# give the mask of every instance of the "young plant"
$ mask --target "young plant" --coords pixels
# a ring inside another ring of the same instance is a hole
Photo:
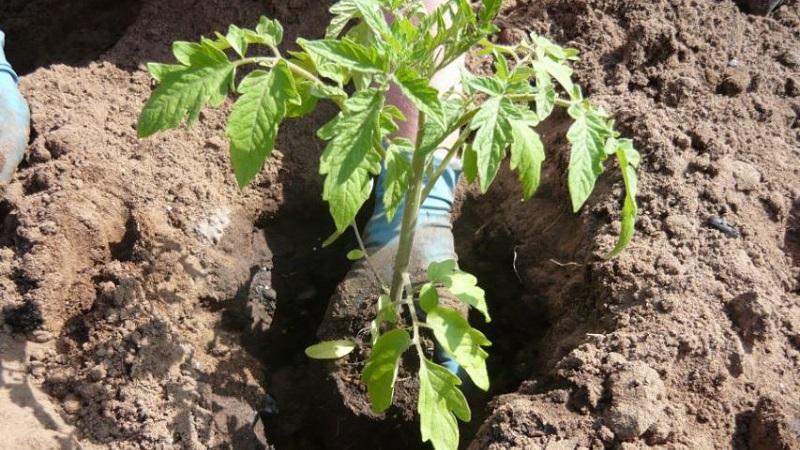
[[[220,106],[229,93],[238,94],[226,126],[233,171],[240,187],[252,180],[270,154],[283,119],[305,116],[321,101],[333,101],[341,111],[318,131],[317,136],[328,143],[320,157],[320,174],[325,176],[323,193],[336,227],[333,239],[346,231],[373,190],[373,178],[386,167],[384,204],[390,220],[404,202],[402,223],[392,279],[376,291],[375,318],[371,326],[371,353],[361,375],[376,414],[390,407],[402,354],[413,348],[419,359],[419,387],[418,408],[422,441],[430,441],[437,450],[456,449],[460,438],[456,419],[470,421],[470,410],[460,387],[461,379],[434,361],[423,347],[423,329],[458,363],[476,386],[486,391],[490,385],[485,363],[489,342],[462,314],[438,301],[441,288],[490,319],[485,296],[475,277],[458,269],[454,260],[436,262],[427,267],[427,281],[417,290],[411,283],[408,268],[419,207],[453,158],[462,158],[465,177],[486,193],[506,156],[519,178],[524,199],[530,198],[538,188],[545,151],[534,127],[562,106],[574,121],[566,134],[571,146],[567,179],[573,211],[578,211],[588,198],[610,155],[616,158],[626,190],[620,238],[607,257],[617,255],[632,238],[636,213],[636,172],[639,156],[630,139],[620,138],[607,114],[589,103],[573,80],[569,62],[577,59],[578,50],[563,48],[534,33],[516,45],[497,45],[487,39],[498,30],[492,23],[502,0],[484,0],[477,12],[467,0],[453,0],[428,14],[420,0],[342,0],[330,7],[333,17],[323,39],[297,39],[298,51],[279,52],[283,31],[279,22],[262,17],[254,30],[231,25],[227,33],[195,42],[175,42],[172,49],[178,64],[148,64],[149,71],[159,83],[141,113],[137,130],[140,137],[194,122],[203,106]],[[428,83],[435,73],[469,51],[494,57],[494,75],[483,77],[463,71],[462,89],[440,92]],[[385,98],[390,85],[394,83],[419,111],[419,130],[414,141],[392,136],[405,115]],[[356,348],[355,340],[343,336],[341,340],[323,342],[308,348],[306,353],[313,358],[340,358]],[[443,159],[434,159],[433,154],[453,132],[459,135]],[[236,73],[247,66],[255,67],[236,84]],[[363,248],[348,255],[357,259],[365,255]],[[251,54],[254,47],[267,49]]]

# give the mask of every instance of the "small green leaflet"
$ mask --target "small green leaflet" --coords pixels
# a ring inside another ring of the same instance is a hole
[[[381,74],[387,70],[388,66],[388,61],[385,55],[378,52],[377,48],[366,47],[346,38],[341,40],[332,40],[328,39],[311,41],[303,39],[298,39],[298,43],[304,50],[310,54],[314,54],[347,67],[351,69],[366,73]]]
[[[325,37],[327,39],[335,39],[339,37],[349,21],[353,19],[359,12],[354,0],[341,0],[330,7],[329,11],[333,16],[326,30]]]
[[[505,84],[499,79],[495,77],[481,76],[477,76],[465,69],[462,69],[461,74],[461,81],[467,93],[477,92],[481,92],[491,96],[499,96],[503,94],[505,90]]]
[[[435,150],[441,141],[452,132],[453,127],[464,111],[464,104],[463,100],[452,97],[441,101],[444,117],[445,126],[436,121],[426,121],[424,125],[422,144],[418,150],[423,154],[427,154]]]
[[[286,113],[286,104],[299,99],[292,76],[286,63],[281,60],[270,72],[255,70],[242,80],[238,89],[242,94],[233,106],[226,129],[226,133],[230,140],[230,151],[234,173],[241,188],[251,181],[260,170],[265,160],[271,154],[279,125]]]
[[[386,169],[384,173],[383,188],[384,186],[383,201],[387,220],[391,222],[401,204],[405,194],[408,189],[412,169],[408,156],[408,152],[413,151],[413,145],[409,142],[404,142],[395,140],[388,147],[386,151],[385,162]]]
[[[470,128],[476,131],[472,144],[472,148],[476,152],[478,175],[481,192],[485,193],[497,174],[501,163],[512,138],[511,129],[506,112],[514,107],[509,99],[497,96],[489,98],[481,107],[470,123]]]
[[[456,268],[456,263],[453,259],[440,262],[434,262],[430,264],[427,270],[427,276],[429,281],[440,284],[447,288],[450,292],[463,302],[475,308],[482,313],[487,323],[491,321],[489,314],[483,289],[477,286],[477,278],[470,274]]]
[[[186,69],[186,66],[179,64],[171,64],[155,63],[151,62],[147,63],[147,67],[148,71],[155,80],[161,82],[168,74]]]
[[[635,220],[638,212],[638,208],[636,203],[637,185],[638,184],[636,172],[640,158],[639,153],[634,149],[631,139],[620,139],[610,138],[606,147],[606,151],[613,149],[618,161],[621,170],[626,191],[622,212],[622,223],[619,238],[615,246],[609,254],[605,256],[605,260],[615,257],[626,247],[633,237],[634,232]]]
[[[276,20],[268,19],[267,17],[261,16],[255,30],[257,37],[254,37],[247,33],[248,40],[252,43],[261,43],[273,46],[277,46],[282,42],[284,30],[281,24]]]
[[[470,183],[474,182],[477,178],[478,174],[477,163],[477,155],[471,144],[467,144],[464,149],[462,157],[463,163],[463,173],[467,181]]]
[[[461,383],[460,379],[445,368],[423,357],[419,372],[419,383],[418,412],[420,416],[420,428],[422,441],[432,443],[435,450],[457,450],[459,441],[459,431],[456,418],[468,423],[471,419],[471,412],[465,397],[458,387]]]
[[[485,361],[489,354],[480,347],[491,345],[490,341],[479,331],[471,327],[466,319],[457,311],[448,308],[436,307],[427,312],[426,323],[431,327],[437,340],[442,346],[464,369],[478,388],[487,391],[489,387],[489,379]]]
[[[439,123],[442,128],[446,128],[443,109],[438,97],[438,91],[429,84],[427,80],[422,77],[412,69],[401,67],[395,73],[395,79],[403,94],[410,99],[413,104],[429,118]]]
[[[379,42],[382,40],[389,43],[395,48],[399,48],[399,44],[393,36],[388,24],[387,23],[380,5],[374,0],[354,0],[354,3],[366,24]]]
[[[363,204],[368,199],[372,189],[372,175],[379,174],[381,155],[372,147],[375,140],[380,139],[379,120],[384,100],[383,92],[372,89],[357,92],[345,104],[346,110],[340,113],[332,124],[329,137],[333,137],[328,143],[321,157],[320,164],[320,174],[326,175],[323,192],[323,199],[327,201],[338,231],[343,231],[348,227]]]
[[[309,358],[316,359],[337,359],[347,355],[354,350],[356,346],[354,342],[344,339],[346,340],[340,340],[324,341],[305,348],[305,353]]]
[[[363,251],[360,249],[355,249],[350,251],[346,254],[346,258],[351,261],[356,261],[361,259],[365,256]]]
[[[247,52],[248,47],[248,43],[247,39],[243,30],[235,25],[230,25],[227,33],[224,37],[227,41],[231,47],[239,56],[244,57]]]
[[[483,8],[480,13],[480,19],[483,21],[491,21],[495,17],[499,10],[502,4],[502,0],[482,0]]]
[[[562,64],[560,64],[547,57],[546,57],[534,62],[534,69],[537,73],[545,72],[558,81],[559,83],[567,93],[573,92],[573,83],[571,79],[572,73],[572,69]]]
[[[437,307],[438,303],[438,293],[432,283],[426,283],[420,288],[419,301],[420,306],[426,313]]]
[[[532,197],[539,185],[540,180],[541,166],[545,158],[544,148],[539,135],[532,129],[528,123],[518,120],[511,120],[512,137],[511,150],[510,169],[518,171],[518,177],[523,189],[523,197],[526,201]]]
[[[399,366],[401,355],[407,350],[411,343],[411,338],[405,330],[395,329],[381,335],[376,341],[369,358],[362,372],[362,380],[367,386],[368,393],[371,403],[372,410],[377,413],[383,412],[391,406],[395,382]]]
[[[224,101],[232,83],[235,66],[229,62],[224,53],[210,45],[196,45],[189,50],[187,45],[180,48],[189,52],[180,52],[179,62],[190,64],[181,71],[175,68],[165,71],[163,66],[156,70],[162,81],[155,90],[141,112],[138,123],[138,137],[147,137],[159,131],[178,127],[185,119],[187,124],[191,124],[205,105],[218,106]]]
[[[582,102],[573,104],[568,110],[569,115],[575,120],[567,132],[567,138],[571,144],[571,148],[568,172],[568,185],[574,212],[578,211],[585,202],[593,190],[597,179],[603,171],[603,162],[606,157],[604,150],[605,141],[611,132],[607,121],[595,111],[586,106]]]

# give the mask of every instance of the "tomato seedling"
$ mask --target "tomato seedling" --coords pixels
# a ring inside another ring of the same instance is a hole
[[[523,199],[529,199],[538,188],[545,151],[534,127],[549,116],[556,106],[565,108],[573,121],[566,136],[571,146],[567,178],[573,211],[578,211],[590,195],[608,157],[616,157],[626,190],[619,241],[607,257],[617,255],[632,238],[637,210],[635,199],[639,156],[630,139],[620,138],[607,114],[590,104],[573,81],[569,62],[578,59],[578,50],[563,48],[534,33],[514,45],[498,45],[487,39],[498,30],[492,23],[502,0],[484,0],[477,10],[466,0],[454,0],[428,13],[420,0],[342,0],[330,7],[333,17],[323,39],[297,39],[299,51],[280,52],[283,30],[279,22],[262,17],[254,30],[231,25],[227,33],[195,42],[175,42],[172,49],[178,64],[149,63],[148,70],[159,83],[142,111],[137,128],[140,137],[194,122],[204,106],[219,107],[230,93],[238,94],[226,126],[233,172],[240,187],[253,179],[271,154],[281,122],[313,112],[319,101],[333,101],[341,111],[316,133],[327,144],[320,158],[320,174],[325,177],[322,198],[327,201],[336,230],[330,240],[345,232],[373,190],[373,178],[386,168],[384,203],[390,221],[404,202],[400,239],[391,281],[376,291],[375,318],[371,325],[371,351],[362,374],[374,412],[380,413],[391,406],[401,356],[411,348],[418,354],[418,407],[422,441],[430,441],[437,450],[457,449],[459,436],[456,419],[469,422],[471,414],[458,377],[431,359],[422,346],[423,329],[429,330],[444,350],[461,365],[477,388],[490,388],[485,362],[489,342],[461,313],[440,303],[437,289],[443,289],[490,320],[486,298],[475,277],[458,269],[454,260],[434,262],[427,269],[427,282],[416,290],[407,274],[419,207],[452,159],[462,158],[466,180],[478,183],[482,193],[489,188],[507,156],[521,183]],[[469,51],[494,57],[494,75],[479,76],[463,71],[461,88],[440,92],[428,83],[435,73]],[[420,113],[415,141],[394,136],[400,122],[406,119],[400,109],[386,102],[386,93],[394,82]],[[305,352],[313,358],[339,358],[356,348],[354,340],[344,337],[310,346]],[[441,160],[432,155],[454,133],[459,135]],[[235,74],[248,66],[256,67],[235,84]],[[363,249],[349,253],[350,258],[367,257]],[[253,46],[267,49],[252,54]]]

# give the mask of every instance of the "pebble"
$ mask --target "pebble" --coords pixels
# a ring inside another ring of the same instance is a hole
[[[43,330],[36,330],[31,333],[31,340],[38,343],[45,343],[50,341],[55,337],[49,331]]]

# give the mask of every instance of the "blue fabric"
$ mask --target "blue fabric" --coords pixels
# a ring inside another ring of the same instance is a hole
[[[17,86],[18,78],[5,57],[3,50],[5,35],[0,30],[0,183],[7,182],[16,168],[23,158],[28,143],[30,115],[27,103],[20,93]]]
[[[435,184],[429,196],[421,204],[417,222],[417,229],[428,228],[444,228],[451,233],[449,241],[444,239],[433,242],[427,242],[425,246],[419,249],[427,262],[441,261],[456,258],[452,248],[451,213],[456,186],[461,172],[460,162],[456,161],[450,163],[442,175]],[[375,209],[364,231],[365,246],[367,250],[378,249],[388,245],[396,245],[399,236],[405,204],[401,203],[392,221],[388,222],[383,202],[385,170],[382,170],[377,180]],[[441,159],[435,159],[435,168],[441,163]]]
[[[15,84],[18,82],[18,77],[17,75],[6,58],[4,52],[5,36],[1,29],[0,31],[0,74],[4,73],[11,77]]]

